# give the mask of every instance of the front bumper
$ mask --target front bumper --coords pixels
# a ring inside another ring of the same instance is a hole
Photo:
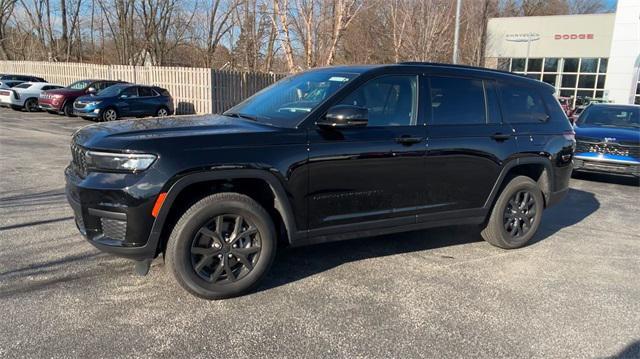
[[[638,176],[640,177],[640,162],[632,159],[611,158],[606,156],[576,155],[574,158],[574,170],[579,171],[584,171],[604,173]]]
[[[74,109],[73,113],[75,116],[89,118],[98,118],[100,115],[101,111],[102,110],[93,108],[91,109],[84,108],[84,109],[75,108],[74,106]]]
[[[44,111],[48,111],[59,112],[60,110],[60,106],[53,105],[52,103],[44,103],[39,101],[38,103],[38,107],[42,110]]]
[[[156,256],[157,243],[150,243],[149,238],[155,218],[151,214],[157,193],[141,190],[139,183],[144,183],[143,175],[139,174],[109,173],[90,173],[84,178],[80,177],[70,165],[65,171],[66,184],[65,189],[67,199],[74,213],[75,222],[81,234],[93,245],[102,251],[119,256],[136,260],[152,259]]]

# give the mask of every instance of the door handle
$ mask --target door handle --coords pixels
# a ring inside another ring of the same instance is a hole
[[[510,134],[496,133],[492,135],[491,134],[491,138],[497,141],[504,141],[508,140],[511,136]]]
[[[409,145],[418,143],[422,141],[424,137],[413,137],[406,135],[403,136],[395,138],[395,142],[405,145]]]

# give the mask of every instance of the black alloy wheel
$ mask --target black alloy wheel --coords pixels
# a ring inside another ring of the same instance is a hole
[[[534,195],[525,189],[517,192],[510,198],[504,211],[504,228],[511,237],[523,237],[530,231],[534,223],[536,212],[537,214],[537,204]]]
[[[210,283],[227,283],[234,282],[243,278],[251,272],[259,259],[261,250],[261,242],[260,235],[255,225],[241,215],[227,214],[221,214],[202,226],[193,239],[191,247],[191,262],[193,269],[199,277]]]

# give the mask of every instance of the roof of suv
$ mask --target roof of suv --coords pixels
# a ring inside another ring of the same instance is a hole
[[[463,65],[458,65],[441,63],[423,62],[402,62],[395,64],[363,65],[342,65],[313,69],[316,71],[322,71],[326,70],[348,72],[361,74],[373,70],[383,68],[403,67],[414,66],[423,68],[440,69],[448,70],[453,72],[458,71],[465,73],[483,73],[502,78],[525,82],[535,85],[542,86],[553,91],[556,91],[552,86],[544,82],[529,78],[525,76],[501,70]]]

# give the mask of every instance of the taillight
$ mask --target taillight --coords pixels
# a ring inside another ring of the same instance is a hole
[[[567,131],[563,132],[563,137],[568,140],[575,141],[575,133],[572,129],[571,131]]]

